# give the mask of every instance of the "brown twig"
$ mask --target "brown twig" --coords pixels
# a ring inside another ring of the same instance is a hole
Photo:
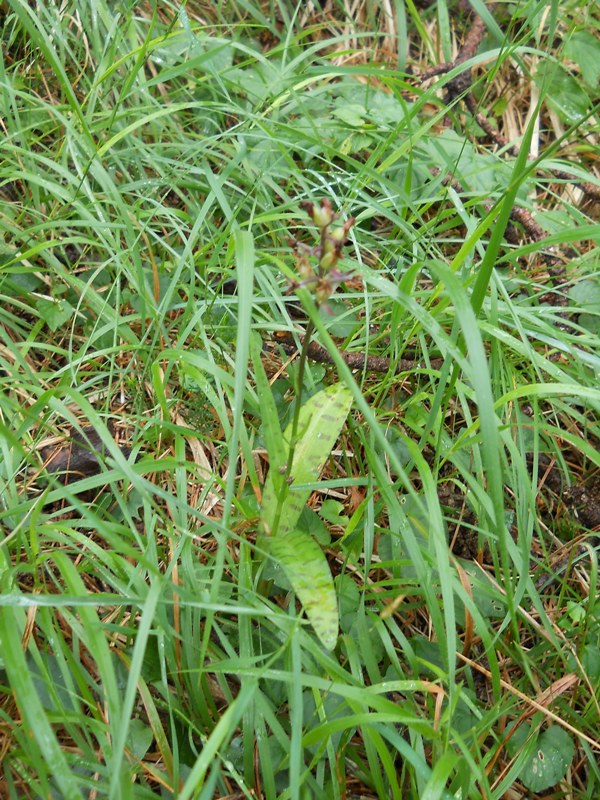
[[[519,148],[515,145],[511,145],[505,137],[490,123],[489,119],[478,110],[477,103],[473,95],[469,93],[464,97],[464,101],[467,107],[474,117],[477,123],[498,146],[515,157],[519,155]],[[566,172],[554,169],[549,172],[555,179],[571,183],[578,187],[582,192],[595,201],[600,201],[600,187],[590,182],[573,181],[573,177]]]
[[[568,173],[561,170],[552,170],[551,172],[554,177],[559,180],[571,183],[577,187],[587,196],[596,202],[600,202],[600,187],[590,182],[585,182],[573,181],[573,178]]]
[[[528,210],[518,206],[514,206],[511,210],[510,215],[510,220],[514,223],[519,223],[525,230],[532,240],[538,242],[543,240],[545,233],[541,227],[533,218],[531,214]],[[450,185],[458,194],[464,194],[465,190],[460,183],[450,175],[443,178],[442,183],[446,186]],[[549,251],[541,251],[541,255],[547,264],[553,267],[560,262],[560,258],[555,252]],[[506,237],[508,241],[515,244],[519,243],[520,239],[514,226],[509,223],[506,232]],[[492,203],[485,201],[481,205],[487,214],[492,208]],[[435,167],[430,169],[431,173],[436,176],[440,174],[440,169]],[[564,274],[564,267],[561,263],[560,274]]]
[[[476,99],[470,91],[472,83],[472,76],[471,71],[467,69],[449,81],[446,88],[448,101],[458,98],[462,99],[479,126],[495,144],[515,157],[519,154],[519,148],[509,142],[479,109]],[[452,61],[433,66],[420,72],[418,76],[421,82],[449,72],[475,56],[481,44],[485,31],[485,25],[480,15],[474,15],[472,24],[457,57]],[[568,172],[552,169],[550,173],[555,179],[571,183],[576,186],[588,197],[596,202],[600,202],[600,187],[591,182],[583,182],[575,180]]]
[[[451,65],[451,69],[456,67],[475,56],[483,38],[485,31],[485,24],[480,16],[475,15],[471,28],[457,57]],[[470,89],[472,82],[471,70],[465,70],[458,75],[449,82],[446,87],[448,98],[451,100],[462,95]]]
[[[347,365],[352,369],[365,370],[371,372],[385,373],[391,371],[397,374],[426,368],[439,369],[444,362],[441,358],[432,359],[427,363],[422,360],[401,358],[397,360],[382,356],[374,356],[361,352],[349,352],[338,349],[339,353]],[[322,363],[333,364],[334,360],[327,349],[315,342],[311,342],[308,347],[307,354],[312,360]],[[298,347],[291,333],[280,333],[277,339],[277,344],[288,354],[297,353]]]

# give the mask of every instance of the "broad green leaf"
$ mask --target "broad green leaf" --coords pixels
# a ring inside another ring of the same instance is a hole
[[[344,505],[338,501],[331,499],[329,499],[324,501],[319,511],[320,517],[331,524],[345,527],[349,521],[348,517],[344,513]]]
[[[270,534],[269,545],[273,556],[282,566],[288,579],[301,602],[318,637],[329,650],[334,648],[338,633],[338,612],[333,580],[323,551],[309,533],[297,529],[296,527],[311,491],[309,484],[317,480],[343,425],[352,403],[351,393],[344,385],[336,384],[318,393],[308,400],[300,410],[295,447],[289,481],[282,481],[282,466],[289,455],[293,431],[292,423],[287,426],[283,439],[286,458],[277,469],[271,468],[263,494],[262,521],[266,533]],[[275,463],[279,462],[281,451],[277,445]]]
[[[597,280],[589,279],[582,279],[571,287],[568,292],[569,298],[582,307],[586,311],[600,312],[600,284]]]
[[[344,302],[333,297],[328,300],[326,306],[320,309],[320,314],[322,318],[327,317],[328,328],[332,336],[343,338],[349,337],[356,328],[359,322],[359,315],[354,311],[349,311],[347,306]],[[353,135],[353,145],[357,150],[366,145],[362,141],[362,134]]]
[[[539,737],[533,750],[521,769],[519,778],[526,787],[533,792],[541,792],[553,786],[564,778],[573,759],[575,750],[572,738],[567,731],[558,726],[554,725],[547,728]],[[521,724],[515,732],[509,743],[509,752],[514,756],[523,746],[530,733],[531,728],[530,724]]]
[[[364,106],[357,104],[349,104],[335,109],[333,113],[336,117],[352,127],[362,127],[365,123],[365,116],[366,112]]]
[[[538,84],[545,87],[549,104],[570,123],[575,123],[579,121],[585,116],[590,105],[590,99],[586,91],[570,73],[560,65],[547,62],[543,62],[539,67],[535,77]]]
[[[39,299],[37,303],[37,309],[41,317],[44,318],[50,330],[55,331],[66,323],[74,315],[74,308],[64,299],[57,300]]]
[[[136,757],[141,759],[145,756],[151,745],[154,739],[154,733],[151,727],[138,718],[131,720],[129,727],[129,745],[131,750]]]
[[[308,533],[323,547],[329,546],[331,542],[331,534],[320,515],[309,507],[305,505],[300,516],[297,527],[304,532]]]
[[[600,647],[593,643],[589,643],[584,648],[582,652],[581,661],[582,667],[590,683],[597,684],[600,680]]]
[[[330,569],[323,551],[310,534],[296,529],[288,532],[283,536],[279,535],[270,539],[269,544],[272,555],[279,561],[300,601],[315,632],[322,643],[329,650],[334,649],[338,635],[338,612],[336,595]]]
[[[338,437],[351,406],[352,397],[348,388],[341,384],[334,384],[310,398],[303,406],[300,412],[297,439],[289,483],[280,485],[279,494],[276,490],[279,483],[271,468],[264,488],[262,510],[261,516],[265,532],[270,535],[282,536],[295,529],[301,513],[311,493],[311,488],[305,485],[316,482]],[[287,456],[292,435],[292,422],[287,427],[283,438]]]
[[[565,55],[579,65],[583,79],[592,88],[596,88],[600,80],[600,42],[597,37],[588,31],[584,30],[579,30],[573,34],[572,38],[566,43],[564,51]]]
[[[584,328],[595,334],[600,333],[600,282],[590,279],[584,279],[575,284],[569,291],[569,298],[579,305],[583,312],[579,315],[578,322]]]

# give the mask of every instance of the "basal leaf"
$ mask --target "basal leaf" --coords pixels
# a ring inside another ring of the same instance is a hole
[[[323,550],[310,534],[296,527],[311,491],[309,484],[317,480],[342,428],[352,402],[351,393],[344,385],[336,384],[316,394],[305,403],[300,412],[293,460],[288,482],[283,482],[281,466],[275,471],[272,466],[263,491],[262,520],[266,534],[270,534],[269,543],[272,555],[279,562],[298,597],[319,639],[329,650],[334,648],[338,633],[338,610],[333,580]],[[286,458],[289,454],[293,431],[291,422],[283,436]],[[281,448],[277,447],[276,463],[280,463]]]
[[[578,122],[585,116],[590,105],[590,98],[585,90],[576,79],[576,78],[560,65],[546,62],[539,65],[535,78],[537,82],[547,90],[547,102],[570,123]]]
[[[357,104],[348,104],[339,107],[334,110],[333,113],[336,117],[352,127],[362,127],[365,123],[365,116],[366,114],[364,106]]]
[[[596,88],[600,82],[600,42],[596,36],[590,32],[585,30],[580,30],[575,32],[569,41],[565,44],[565,55],[569,58],[577,63],[580,67],[583,79],[592,88]]]
[[[323,551],[311,535],[299,530],[292,530],[268,540],[272,555],[278,560],[300,601],[314,630],[322,644],[329,650],[334,649],[338,635],[338,614],[336,594],[330,569]]]
[[[311,492],[311,488],[304,486],[317,480],[330,453],[339,435],[352,403],[351,393],[343,384],[335,384],[316,394],[305,403],[300,411],[296,447],[289,481],[276,491],[279,482],[271,469],[264,488],[261,518],[266,533],[274,536],[283,535],[295,529],[299,518]],[[292,434],[292,423],[287,426],[283,439],[288,456]]]
[[[74,308],[65,299],[55,300],[42,298],[37,301],[37,309],[40,315],[46,322],[48,326],[53,332],[64,325],[74,315]]]
[[[525,786],[534,792],[541,792],[555,785],[566,776],[574,754],[574,745],[572,739],[565,729],[555,726],[551,726],[541,734],[536,747],[530,759],[523,769],[520,778]]]

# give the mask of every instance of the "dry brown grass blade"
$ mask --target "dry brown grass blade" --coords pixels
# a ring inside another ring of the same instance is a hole
[[[473,642],[474,623],[473,618],[465,604],[464,609],[465,616],[464,637],[462,656],[468,656]],[[455,567],[464,590],[473,601],[473,594],[471,582],[467,573],[458,561],[455,561]]]
[[[531,706],[523,712],[504,739],[487,767],[487,774],[490,775],[493,768],[506,748],[507,744],[522,722],[529,718],[537,711],[542,711],[575,735],[583,738],[600,751],[600,742],[594,742],[555,715],[548,709],[548,705],[557,697],[565,693],[580,681],[575,674],[567,674],[556,681],[539,695],[536,700],[529,698]],[[505,772],[510,768],[510,761],[495,779],[494,785],[498,785],[501,781]]]
[[[547,705],[550,701],[550,697],[543,692],[540,696],[543,702],[530,697],[505,680],[500,679],[500,685],[511,694],[518,698],[529,707],[527,713],[532,714],[536,711],[540,711],[549,719],[560,725],[577,737],[583,739],[594,749],[600,752],[600,739],[596,740],[576,728],[549,709]],[[490,671],[470,658],[458,654],[459,659],[491,681],[493,676]],[[554,694],[552,699],[561,694],[580,680],[577,675],[568,675],[556,682],[558,684],[564,680],[566,685],[559,685],[560,692]]]

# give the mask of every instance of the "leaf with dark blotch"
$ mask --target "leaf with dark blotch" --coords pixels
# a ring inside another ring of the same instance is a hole
[[[352,394],[343,384],[334,384],[312,396],[301,408],[299,419],[299,437],[295,449],[289,485],[285,487],[281,486],[275,470],[270,470],[264,489],[261,516],[266,532],[271,535],[284,535],[296,528],[298,520],[311,493],[311,488],[305,486],[318,480],[324,465],[338,437],[352,404]],[[283,435],[283,440],[288,446],[292,436],[292,423],[289,423]],[[282,504],[281,514],[277,530],[272,530],[277,513],[278,503]],[[280,497],[277,490],[286,492],[284,497]],[[280,458],[281,463],[286,459]]]
[[[338,616],[337,599],[331,572],[324,552],[310,534],[299,530],[294,530],[282,535],[270,538],[268,543],[272,553],[282,566],[299,599],[318,638],[327,649],[331,650],[335,647],[338,636]]]

